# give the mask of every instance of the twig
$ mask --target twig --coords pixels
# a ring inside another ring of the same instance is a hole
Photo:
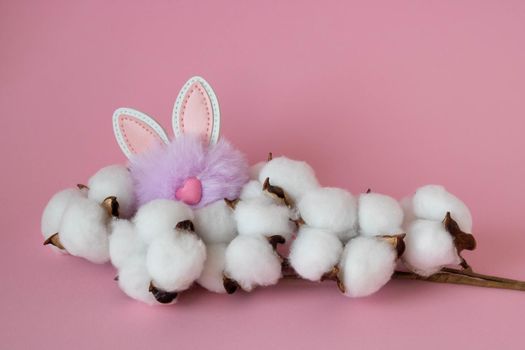
[[[516,280],[502,278],[494,276],[480,274],[465,270],[460,270],[445,268],[439,272],[427,277],[421,276],[411,272],[396,271],[392,277],[396,279],[414,280],[439,283],[443,283],[476,286],[480,287],[506,289],[512,290],[525,291],[525,282]]]

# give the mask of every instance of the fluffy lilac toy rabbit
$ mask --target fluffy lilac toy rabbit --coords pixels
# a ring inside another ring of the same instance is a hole
[[[163,128],[150,117],[138,111],[128,108],[120,108],[113,114],[113,125],[117,142],[130,161],[130,169],[134,182],[137,205],[142,205],[154,199],[163,198],[181,201],[195,208],[201,207],[223,198],[233,199],[237,198],[243,185],[248,181],[248,165],[243,155],[224,139],[219,140],[220,114],[217,98],[209,84],[201,77],[192,77],[184,86],[180,92],[175,103],[172,120],[175,138],[170,142]]]

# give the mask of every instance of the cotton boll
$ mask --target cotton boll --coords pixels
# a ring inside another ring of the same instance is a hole
[[[306,162],[293,160],[285,157],[278,157],[267,162],[261,170],[259,176],[259,180],[262,184],[269,177],[272,185],[281,187],[294,202],[297,202],[302,195],[320,186],[312,168]]]
[[[243,290],[250,291],[257,286],[267,286],[276,284],[281,276],[281,260],[270,244],[267,241],[265,237],[251,236],[245,236],[239,235],[228,246],[226,250],[225,263],[225,274],[239,284]]]
[[[116,268],[120,269],[128,261],[135,258],[138,255],[146,256],[146,245],[142,239],[138,235],[133,224],[127,220],[121,219],[119,220],[113,220],[111,227],[112,229],[109,238],[109,251],[111,262]]]
[[[268,194],[267,192],[263,191],[263,186],[260,182],[255,180],[252,180],[243,186],[239,199],[240,198],[241,201],[258,200],[258,201],[270,204],[272,203],[277,204],[282,204],[276,202],[275,198]]]
[[[187,220],[193,220],[194,216],[191,208],[183,203],[166,199],[157,199],[149,202],[139,208],[133,220],[138,234],[148,245],[157,237],[161,235],[171,233],[175,227],[177,223]]]
[[[262,161],[260,162],[259,162],[250,167],[249,174],[250,172],[250,179],[253,180],[257,180],[261,171],[261,170],[265,165],[268,162]]]
[[[237,232],[236,227],[236,223],[233,217],[233,210],[228,206],[224,200],[220,200],[199,209],[195,213],[195,218],[194,222],[196,231],[203,241],[207,243],[226,243],[231,241],[235,236]]]
[[[75,188],[69,188],[61,191],[55,194],[48,202],[43,212],[41,222],[41,231],[45,239],[60,231],[59,230],[61,221],[66,208],[73,198],[82,198],[86,196],[86,192],[87,191]]]
[[[162,235],[153,240],[148,250],[146,263],[148,271],[153,281],[154,286],[165,291],[172,292],[178,292],[188,289],[201,274],[203,269],[206,258],[206,249],[204,244],[194,233],[185,233],[177,231],[173,231],[173,233],[168,235]]]
[[[158,303],[151,292],[149,292],[149,288],[151,280],[145,264],[145,255],[140,259],[136,257],[128,262],[119,269],[118,276],[118,283],[121,290],[131,298],[153,305]]]
[[[405,265],[418,274],[424,276],[428,276],[439,271],[444,265],[454,265],[459,264],[461,260],[457,253],[452,236],[446,230],[442,222],[426,220],[416,220],[411,225],[404,240],[406,249],[402,257]]]
[[[414,213],[413,203],[413,199],[412,196],[408,196],[406,197],[405,197],[400,200],[400,204],[403,210],[403,219],[402,228],[404,232],[406,232],[413,221],[417,219]]]
[[[261,200],[250,200],[248,201],[240,201],[237,205],[234,211],[234,217],[237,223],[238,233],[242,235],[261,236],[266,236],[281,235],[288,241],[295,229],[295,224],[290,220],[291,212],[286,206],[274,204],[270,204]]]
[[[340,278],[345,287],[345,295],[352,297],[361,297],[370,295],[376,292],[390,280],[396,265],[397,253],[394,247],[387,242],[378,238],[361,236],[353,239],[348,242],[345,247],[340,264]]]
[[[78,197],[70,202],[64,213],[59,230],[60,241],[68,252],[72,255],[82,257],[94,263],[103,263],[109,260],[108,226],[110,218],[106,210],[98,203],[92,200],[86,198]]]
[[[401,227],[403,220],[403,211],[399,203],[393,198],[389,196],[377,193],[366,193],[361,195],[360,195],[358,203],[358,217],[360,229],[360,233],[367,236],[388,235],[398,234],[402,231]]]
[[[355,234],[355,228],[357,220],[357,201],[349,192],[338,188],[323,187],[314,189],[306,193],[296,205],[302,218],[309,226],[328,230],[336,232],[342,238],[346,239]]]
[[[106,198],[110,196],[115,196],[119,204],[119,213],[121,217],[128,218],[132,216],[134,209],[135,199],[134,194],[133,181],[129,170],[123,165],[111,165],[101,169],[90,178],[88,182],[89,191],[87,197],[97,202],[101,202]]]
[[[319,281],[323,275],[331,270],[338,263],[343,247],[341,242],[335,234],[327,230],[302,226],[297,235],[297,237],[293,242],[290,249],[289,260],[291,265],[298,274],[303,278],[314,281]]]
[[[208,290],[217,293],[225,293],[226,291],[223,284],[223,273],[225,265],[225,256],[227,245],[226,243],[219,243],[215,244],[210,244],[206,245],[206,259],[203,270],[200,276],[197,280],[197,283]]]
[[[413,200],[414,213],[418,218],[430,220],[441,221],[445,218],[446,213],[450,212],[452,217],[458,224],[462,230],[469,233],[472,232],[472,219],[470,211],[466,205],[458,198],[446,190],[443,186],[435,185],[428,185],[419,188],[414,195]]]

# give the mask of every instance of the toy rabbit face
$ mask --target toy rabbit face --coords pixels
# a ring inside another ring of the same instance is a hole
[[[118,144],[130,161],[130,169],[135,182],[135,188],[139,206],[153,199],[162,198],[178,200],[194,207],[200,207],[219,199],[228,198],[234,199],[239,193],[241,186],[248,180],[248,166],[241,153],[234,149],[226,140],[219,140],[220,124],[220,113],[218,101],[210,85],[201,77],[193,77],[184,85],[177,98],[173,109],[172,124],[175,137],[171,142],[163,129],[155,120],[143,113],[129,108],[118,108],[113,115],[113,127]]]

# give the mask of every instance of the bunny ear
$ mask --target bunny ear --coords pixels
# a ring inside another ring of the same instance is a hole
[[[159,143],[168,143],[169,141],[165,132],[159,124],[150,117],[143,113],[130,108],[118,108],[113,115],[113,126],[116,139],[124,154],[129,158],[136,154],[142,153],[147,149],[152,146]]]
[[[218,101],[216,96],[210,85],[201,77],[195,76],[188,80],[181,90],[176,100],[173,111],[172,120],[173,127],[176,137],[185,134],[191,134],[198,135],[202,138],[204,142],[212,144],[216,143],[219,137],[220,127],[220,113]]]

